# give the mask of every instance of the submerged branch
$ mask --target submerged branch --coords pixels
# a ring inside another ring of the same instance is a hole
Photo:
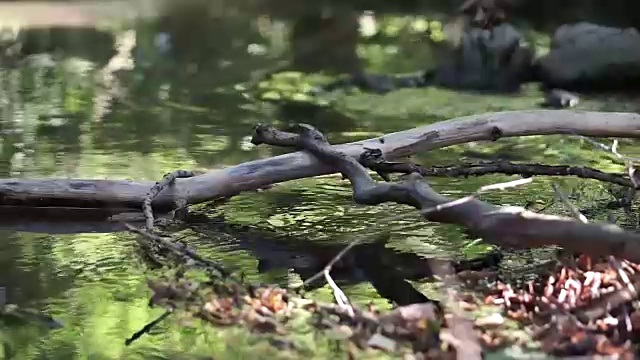
[[[228,276],[229,272],[220,264],[214,261],[205,258],[199,255],[192,249],[185,244],[178,244],[174,242],[169,238],[166,238],[135,227],[125,223],[125,225],[129,231],[140,235],[148,240],[158,244],[178,256],[186,256],[191,259],[191,263],[200,265],[204,268],[215,270],[223,276]]]

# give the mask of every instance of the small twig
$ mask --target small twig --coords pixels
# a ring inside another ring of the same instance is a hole
[[[365,233],[359,235],[351,242],[340,251],[335,257],[331,259],[323,269],[306,280],[302,283],[296,286],[289,287],[290,290],[297,290],[306,286],[315,281],[324,275],[325,270],[331,270],[334,265],[348,252],[353,248],[371,237],[379,234],[380,233],[376,230],[379,225],[374,227],[374,230],[368,231]],[[410,213],[406,213],[397,215],[387,218],[385,222],[390,222],[405,219],[409,217],[413,217],[414,215]],[[327,237],[324,236],[319,238],[321,239]]]
[[[625,195],[622,200],[622,204],[627,212],[631,211],[631,206],[637,191],[640,187],[640,181],[637,170],[634,164],[640,162],[640,159],[626,156],[619,153],[618,150],[619,143],[617,139],[613,141],[612,147],[610,147],[591,139],[584,137],[584,139],[602,149],[609,151],[624,162],[630,181],[632,185],[630,190]]]
[[[165,174],[162,179],[153,186],[147,194],[143,202],[143,212],[145,216],[146,220],[146,227],[148,231],[153,231],[154,227],[154,219],[153,210],[151,204],[154,199],[165,187],[169,186],[174,183],[176,179],[181,178],[187,178],[191,177],[196,176],[196,172],[182,170],[178,170]]]
[[[524,179],[519,179],[511,181],[501,183],[486,185],[481,187],[477,192],[478,194],[490,191],[499,190],[503,190],[514,187],[531,183],[534,180],[531,178],[522,178]]]
[[[171,307],[165,311],[165,312],[155,319],[148,323],[146,325],[136,332],[129,338],[125,340],[125,346],[129,346],[132,343],[138,339],[143,335],[148,333],[156,326],[173,313],[175,309]]]
[[[615,139],[610,147],[602,143],[596,141],[587,137],[582,136],[581,138],[595,146],[600,149],[611,153],[617,158],[623,161],[627,169],[627,173],[630,181],[634,190],[640,188],[640,179],[637,178],[636,170],[634,164],[640,162],[639,158],[630,157],[623,155],[618,151],[619,143],[617,139]]]
[[[421,211],[422,215],[427,215],[431,213],[434,213],[439,212],[445,209],[457,206],[475,199],[475,195],[470,195],[465,197],[453,200],[445,203],[439,204],[433,207],[422,210]]]
[[[205,258],[199,255],[194,251],[185,245],[179,245],[174,243],[169,239],[151,233],[142,229],[137,228],[125,222],[127,229],[135,233],[143,236],[155,242],[178,255],[185,256],[196,262],[200,263],[205,267],[212,268],[219,272],[223,277],[229,276],[229,272],[221,265],[216,262]]]
[[[422,214],[427,214],[433,212],[437,212],[447,208],[459,205],[469,201],[475,199],[477,195],[494,190],[503,190],[511,187],[515,187],[533,182],[533,178],[524,178],[512,181],[482,186],[471,195],[442,204],[440,204],[434,207],[422,210]]]
[[[346,308],[350,316],[354,316],[354,312],[349,300],[345,293],[343,292],[335,282],[330,275],[330,268],[323,270],[324,276],[327,282],[332,289],[336,302],[340,306]]]
[[[334,265],[352,249],[356,246],[360,244],[365,240],[376,234],[376,232],[370,231],[365,234],[362,234],[345,247],[334,257],[327,263],[323,269],[296,286],[290,286],[289,289],[295,291],[303,288],[323,276],[333,291],[337,304],[345,307],[351,316],[353,316],[353,309],[348,298],[335,282],[331,276],[330,273]],[[402,214],[389,218],[388,221],[392,221],[402,219],[408,217],[408,214]]]
[[[561,190],[557,184],[552,184],[552,186],[556,195],[561,199],[563,203],[565,203],[571,212],[574,217],[584,223],[588,223],[588,219],[574,206],[568,198],[566,194]]]
[[[291,287],[292,291],[305,286],[316,280],[322,276],[324,276],[325,271],[330,271],[334,264],[338,261],[350,250],[357,245],[361,243],[365,239],[362,237],[353,241],[338,253],[323,269],[323,270],[317,273],[306,280],[301,284],[297,286]]]

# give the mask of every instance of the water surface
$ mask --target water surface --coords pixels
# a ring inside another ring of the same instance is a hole
[[[92,12],[78,12],[59,24],[44,16],[31,16],[17,37],[10,34],[3,38],[0,71],[0,176],[20,178],[77,178],[154,180],[174,169],[208,170],[282,153],[282,149],[248,146],[253,124],[266,121],[280,126],[297,121],[313,122],[335,142],[352,141],[459,116],[482,112],[532,108],[540,97],[534,87],[515,97],[462,94],[437,89],[403,90],[386,95],[354,94],[337,99],[336,110],[312,107],[285,110],[239,91],[260,82],[264,73],[288,69],[293,53],[289,36],[295,25],[314,23],[294,6],[286,11],[243,1],[206,3],[196,2],[148,11],[127,10],[129,17],[113,10],[106,24]],[[124,340],[163,311],[146,306],[150,295],[145,279],[154,273],[140,258],[132,234],[106,232],[97,225],[65,225],[56,229],[45,218],[27,222],[3,221],[0,245],[0,286],[6,287],[8,301],[48,312],[65,325],[62,329],[48,330],[34,324],[4,324],[0,329],[6,359],[108,359],[191,358],[196,355],[239,359],[247,355],[233,346],[233,335],[184,326],[177,320],[168,322],[126,348]],[[309,277],[350,241],[386,232],[391,236],[388,245],[363,254],[402,271],[413,280],[421,280],[427,272],[421,258],[464,258],[488,250],[482,243],[472,243],[459,228],[422,222],[408,207],[387,204],[374,207],[353,205],[349,184],[334,176],[283,183],[266,192],[242,194],[217,209],[205,205],[193,209],[200,218],[175,231],[174,236],[189,242],[203,254],[243,271],[250,280],[286,284],[293,276]],[[534,137],[523,140],[508,139],[495,144],[476,144],[422,154],[415,159],[425,164],[452,164],[462,160],[511,155],[514,160],[596,165],[606,170],[622,170],[606,155],[573,138]],[[357,51],[374,71],[416,71],[433,61],[435,51],[411,31],[395,33],[393,39],[356,37]],[[551,202],[553,196],[549,181],[540,180],[529,186],[483,197],[498,204],[522,206],[533,201]],[[432,186],[452,198],[466,195],[485,184],[513,179],[504,175],[469,179],[430,179]],[[340,277],[347,295],[363,303],[372,299],[385,303],[366,280],[370,273],[347,270]],[[603,187],[590,181],[560,180],[567,189],[587,189],[579,201],[593,203],[608,198]],[[630,100],[592,99],[582,105],[585,109],[634,110]],[[285,93],[301,81],[293,71],[274,88]],[[407,17],[390,14],[385,19],[387,26],[406,29]],[[566,213],[561,204],[549,207],[548,212]],[[337,50],[326,57],[351,58]],[[633,143],[625,143],[625,150],[633,154]],[[14,55],[18,45],[27,57]]]

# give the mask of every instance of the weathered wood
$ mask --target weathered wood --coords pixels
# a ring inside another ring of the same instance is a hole
[[[562,134],[571,134],[598,137],[617,137],[640,138],[640,114],[630,113],[587,112],[563,110],[531,110],[481,114],[454,119],[358,142],[336,145],[336,149],[350,156],[357,157],[367,148],[380,148],[388,160],[409,156],[421,150],[435,149],[472,141],[493,140],[499,137]],[[163,190],[154,201],[153,205],[157,212],[171,208],[175,200],[182,199],[192,204],[235,195],[241,192],[254,190],[275,183],[333,173],[332,168],[316,160],[314,156],[304,152],[294,152],[287,154],[253,161],[213,171],[187,179],[177,179],[175,184]],[[141,209],[145,196],[155,182],[141,182],[110,180],[70,180],[64,179],[40,180],[0,179],[0,205],[14,205],[40,207],[47,206],[92,208],[130,208]]]
[[[255,143],[302,147],[322,160],[330,164],[352,183],[354,201],[359,204],[376,205],[386,202],[392,202],[413,206],[420,210],[422,215],[426,220],[442,223],[461,225],[472,235],[494,244],[505,247],[530,248],[554,245],[593,256],[610,255],[627,259],[636,262],[640,261],[640,234],[624,230],[613,224],[584,223],[572,218],[534,213],[518,207],[498,206],[481,201],[473,197],[458,199],[450,199],[438,193],[429,186],[418,173],[413,172],[399,183],[377,182],[370,176],[369,171],[357,160],[335,149],[318,130],[308,125],[301,125],[301,135],[296,137],[289,133],[280,132],[273,128],[260,127],[254,136]]]

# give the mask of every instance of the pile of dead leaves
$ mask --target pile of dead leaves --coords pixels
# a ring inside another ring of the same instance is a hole
[[[164,278],[149,282],[149,287],[154,291],[150,303],[172,309],[179,309],[216,326],[242,326],[250,331],[283,335],[297,329],[285,326],[304,313],[315,328],[333,334],[340,334],[339,338],[348,340],[351,345],[361,349],[371,348],[390,353],[405,353],[408,347],[411,353],[441,352],[442,348],[439,336],[440,327],[445,323],[444,316],[438,307],[431,303],[416,304],[400,307],[390,311],[380,311],[371,305],[360,308],[353,306],[342,306],[303,298],[296,294],[291,295],[287,290],[274,286],[253,287],[232,282],[212,281],[198,282],[189,280],[182,274],[176,277]]]
[[[516,344],[524,349],[534,346],[538,351],[557,356],[615,355],[630,358],[637,352],[640,338],[640,316],[636,289],[640,284],[640,265],[611,257],[594,262],[587,256],[579,256],[569,263],[560,264],[548,274],[539,276],[539,281],[531,281],[518,286],[496,281],[484,287],[484,296],[471,292],[458,296],[463,308],[473,318],[480,345],[488,352]],[[432,302],[399,307],[390,311],[380,311],[371,306],[344,306],[307,299],[276,286],[251,286],[232,281],[212,280],[198,282],[189,280],[183,275],[154,281],[149,284],[154,293],[151,302],[156,305],[181,309],[216,326],[238,325],[254,332],[266,332],[286,336],[296,329],[288,326],[294,317],[304,313],[316,329],[341,334],[340,338],[359,348],[375,348],[392,355],[410,352],[414,358],[450,358],[455,355],[455,347],[445,335],[451,313]],[[485,309],[483,316],[472,316],[473,310]]]
[[[612,257],[594,262],[591,258],[581,255],[569,264],[559,265],[553,273],[544,277],[538,282],[529,282],[519,288],[515,288],[508,284],[497,282],[489,291],[484,303],[502,306],[505,314],[520,323],[533,339],[539,342],[544,353],[560,356],[612,355],[633,358],[633,354],[637,353],[640,336],[640,314],[638,310],[638,296],[636,289],[640,282],[640,265],[624,260],[620,261]],[[496,335],[495,331],[484,329],[483,338],[485,345],[502,346],[509,340]],[[494,325],[501,321],[495,320]]]

